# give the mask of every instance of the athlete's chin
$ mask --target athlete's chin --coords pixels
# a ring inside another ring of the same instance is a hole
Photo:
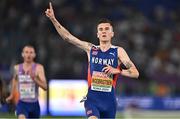
[[[109,39],[105,38],[101,38],[100,41],[102,42],[106,42],[111,41]]]
[[[33,62],[33,59],[28,59],[24,60],[25,62],[29,63]]]

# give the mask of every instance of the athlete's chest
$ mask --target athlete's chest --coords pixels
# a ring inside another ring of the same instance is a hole
[[[36,73],[37,75],[36,71],[37,73],[36,68],[36,64],[34,64],[31,66],[27,68],[22,65],[24,64],[20,64],[19,66],[18,75],[18,79],[20,83],[23,82],[28,82],[26,83],[31,82],[29,83],[33,82],[33,79],[36,78]]]
[[[93,66],[93,64],[98,65],[108,65],[112,66],[116,65],[117,60],[118,58],[117,57],[117,53],[116,49],[109,49],[108,51],[104,52],[103,52],[100,50],[92,50],[91,53],[90,62]]]

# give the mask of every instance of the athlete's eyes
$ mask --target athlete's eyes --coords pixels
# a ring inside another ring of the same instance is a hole
[[[102,31],[103,29],[104,28],[99,28],[99,31]]]
[[[30,53],[28,54],[33,54],[33,51],[25,51],[26,54]]]
[[[107,27],[106,27],[104,28],[99,28],[99,31],[103,31],[103,29],[106,31],[107,31],[111,28]]]
[[[105,27],[105,30],[109,30],[109,27]]]

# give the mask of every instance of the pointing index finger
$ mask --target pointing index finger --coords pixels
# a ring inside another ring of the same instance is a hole
[[[53,3],[49,2],[49,6],[51,10],[53,9],[52,4]]]

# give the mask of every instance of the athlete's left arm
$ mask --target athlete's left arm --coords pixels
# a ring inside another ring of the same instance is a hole
[[[139,77],[139,73],[136,67],[132,61],[130,59],[126,52],[122,47],[118,47],[118,57],[121,63],[123,63],[125,65],[126,69],[122,69],[121,74],[120,72],[121,75],[133,78],[138,78]]]
[[[35,76],[34,80],[38,86],[40,86],[42,89],[47,90],[47,86],[46,79],[44,71],[44,67],[40,64],[38,64],[36,70],[36,78]]]

